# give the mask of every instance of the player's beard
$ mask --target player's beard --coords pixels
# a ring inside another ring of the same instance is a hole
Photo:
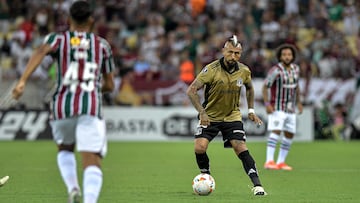
[[[290,65],[292,62],[292,60],[283,60],[282,63],[286,66],[290,66]]]
[[[228,71],[229,70],[231,70],[235,68],[236,62],[235,60],[228,60],[230,61],[226,61]]]

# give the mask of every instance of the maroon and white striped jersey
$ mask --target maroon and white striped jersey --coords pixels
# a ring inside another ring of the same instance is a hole
[[[300,69],[298,65],[291,63],[289,69],[286,69],[280,62],[270,69],[265,80],[265,84],[270,90],[270,95],[269,100],[275,111],[295,112],[296,98],[296,90],[298,87],[298,83],[300,75]]]
[[[52,105],[53,119],[61,119],[84,114],[101,117],[101,112],[102,100],[101,85],[102,73],[109,73],[113,71],[114,67],[114,62],[110,45],[106,40],[92,33],[82,32],[75,32],[68,31],[61,33],[51,33],[46,36],[44,43],[49,45],[53,48],[51,54],[57,61],[57,89],[53,96]]]

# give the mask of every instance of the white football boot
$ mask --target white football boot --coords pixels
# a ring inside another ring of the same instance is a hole
[[[6,181],[7,182],[9,178],[9,176],[4,176],[4,177],[0,179],[0,187],[4,185],[5,185]]]
[[[263,196],[267,195],[267,194],[262,186],[256,186],[252,188],[252,193],[253,191],[254,195],[259,196]]]

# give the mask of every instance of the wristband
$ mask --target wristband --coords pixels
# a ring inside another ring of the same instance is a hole
[[[253,108],[249,108],[248,110],[248,114],[255,114],[255,112]]]

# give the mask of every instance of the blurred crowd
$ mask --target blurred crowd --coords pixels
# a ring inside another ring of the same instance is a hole
[[[92,31],[108,40],[112,47],[116,65],[117,90],[107,97],[105,103],[109,105],[154,105],[153,94],[139,94],[140,90],[165,86],[179,80],[188,85],[204,65],[221,56],[221,49],[226,39],[236,33],[243,45],[243,52],[241,61],[250,67],[254,78],[263,78],[270,67],[276,62],[273,56],[275,48],[282,43],[291,43],[298,48],[297,62],[301,68],[301,75],[305,83],[303,91],[304,98],[309,94],[311,80],[318,79],[342,81],[354,79],[359,81],[360,63],[360,2],[353,0],[157,0],[89,0],[93,5],[96,22]],[[3,80],[17,78],[21,74],[32,51],[40,44],[48,32],[60,32],[68,29],[68,10],[73,0],[0,0],[0,18],[1,76]],[[345,95],[344,101],[329,105],[324,100],[316,105],[319,125],[325,125],[322,114],[334,123],[338,115],[346,116],[353,104],[357,86],[350,95]],[[54,79],[55,69],[49,57],[33,75],[38,81]],[[39,86],[44,87],[41,81]]]

